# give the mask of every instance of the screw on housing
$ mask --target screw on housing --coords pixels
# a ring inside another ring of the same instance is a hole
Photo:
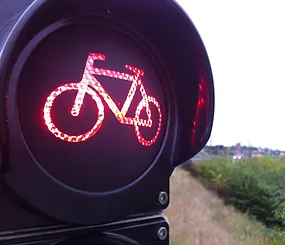
[[[160,227],[157,232],[157,236],[161,241],[162,239],[162,241],[166,239],[168,235],[168,231],[166,227]]]
[[[168,201],[168,194],[166,192],[162,191],[163,192],[160,192],[158,199],[158,200],[161,205],[165,205]]]

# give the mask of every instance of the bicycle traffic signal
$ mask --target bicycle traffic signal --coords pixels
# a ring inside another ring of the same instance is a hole
[[[214,89],[210,63],[203,43],[193,24],[176,2],[170,0],[142,1],[112,0],[22,0],[20,6],[16,0],[7,0],[0,3],[0,118],[1,160],[0,165],[3,190],[0,194],[4,204],[2,210],[0,205],[0,242],[1,232],[27,228],[32,229],[67,223],[75,225],[99,225],[125,219],[130,219],[159,213],[169,205],[169,178],[174,168],[198,153],[205,145],[209,138],[212,126],[214,110]]]

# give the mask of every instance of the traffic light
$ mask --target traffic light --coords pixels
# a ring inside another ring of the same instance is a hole
[[[30,244],[76,244],[77,238],[87,244],[93,244],[96,239],[107,239],[109,232],[118,236],[122,233],[137,244],[147,244],[139,235],[133,238],[129,231],[148,230],[154,244],[168,241],[168,222],[161,216],[153,219],[153,215],[159,215],[169,204],[169,179],[175,167],[194,156],[204,147],[210,136],[214,112],[214,88],[210,64],[204,45],[193,23],[176,2],[169,0],[34,0],[20,0],[5,0],[0,3],[0,130],[1,147],[0,240],[9,244]],[[160,239],[156,240],[153,234],[159,234]]]

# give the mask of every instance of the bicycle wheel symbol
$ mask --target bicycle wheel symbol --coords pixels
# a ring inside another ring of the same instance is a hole
[[[69,135],[65,133],[60,131],[55,125],[52,120],[51,115],[51,111],[54,101],[58,96],[67,91],[78,90],[79,88],[79,84],[77,83],[70,83],[61,86],[55,89],[50,95],[47,99],[45,104],[44,111],[44,117],[45,123],[50,131],[57,137],[61,139],[62,140],[70,142],[81,142],[86,140],[96,134],[102,125],[104,118],[104,106],[100,98],[97,93],[90,88],[87,88],[86,93],[89,94],[96,103],[98,108],[98,116],[97,120],[91,129],[87,132],[83,134],[79,135]]]
[[[160,133],[161,129],[162,119],[162,115],[161,111],[160,106],[156,100],[155,99],[155,98],[148,96],[148,103],[150,103],[154,104],[157,110],[158,116],[158,125],[157,130],[154,137],[150,140],[146,140],[142,135],[140,131],[140,126],[138,122],[141,120],[140,117],[140,116],[142,109],[146,107],[146,106],[143,99],[141,101],[138,106],[135,113],[135,125],[134,123],[135,131],[136,135],[138,140],[141,144],[145,146],[149,146],[153,144],[157,139]]]

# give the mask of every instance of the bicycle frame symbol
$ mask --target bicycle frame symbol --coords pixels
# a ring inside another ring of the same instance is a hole
[[[144,71],[129,65],[125,65],[125,68],[132,72],[133,74],[122,73],[117,71],[93,67],[96,60],[103,61],[105,60],[105,54],[89,53],[84,70],[83,76],[80,82],[64,84],[58,87],[48,96],[43,110],[45,123],[48,128],[53,135],[62,140],[75,143],[84,141],[95,135],[103,124],[104,116],[104,106],[99,95],[103,98],[106,103],[117,119],[121,124],[132,125],[134,126],[136,137],[141,144],[145,146],[151,146],[157,139],[161,129],[162,119],[162,115],[159,103],[157,101],[154,97],[148,96],[145,89],[141,78],[144,74]],[[97,120],[91,129],[86,133],[79,135],[69,135],[59,130],[55,125],[51,117],[51,112],[54,101],[58,96],[67,91],[72,91],[73,89],[78,91],[71,110],[71,114],[76,117],[78,116],[86,94],[90,95],[95,102],[98,108],[98,116]],[[126,99],[121,110],[119,110],[116,104],[94,75],[104,76],[128,81],[132,83]],[[140,131],[140,127],[147,127],[149,128],[153,126],[152,117],[152,112],[150,108],[150,102],[156,107],[158,114],[158,126],[155,135],[152,139],[148,140],[143,137]],[[142,97],[142,99],[136,109],[134,117],[127,117],[126,115],[134,97],[134,96],[138,86]],[[145,108],[147,116],[147,119],[140,119],[141,110]]]

